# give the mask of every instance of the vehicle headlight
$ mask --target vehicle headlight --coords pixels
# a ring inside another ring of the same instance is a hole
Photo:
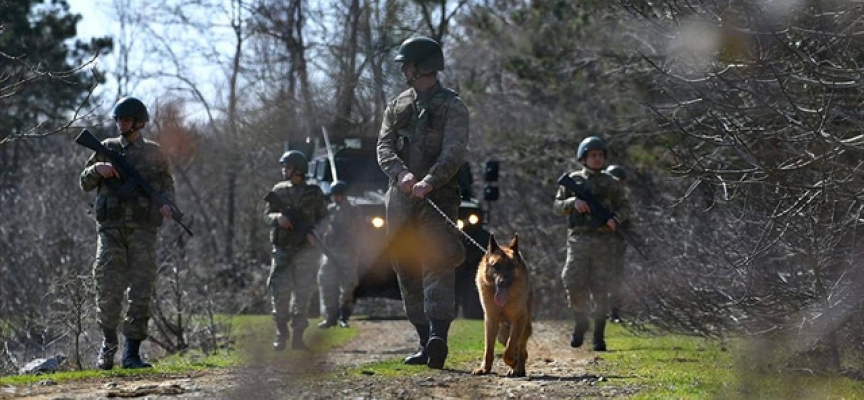
[[[468,220],[469,224],[474,225],[478,224],[480,221],[480,217],[476,214],[471,214],[468,216]]]
[[[462,219],[458,219],[457,221],[457,225],[458,229],[462,230],[464,228],[465,224]]]
[[[385,226],[385,222],[384,218],[376,216],[371,219],[371,223],[374,227],[379,229]]]

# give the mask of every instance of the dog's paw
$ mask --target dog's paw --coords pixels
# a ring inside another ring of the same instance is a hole
[[[472,372],[473,375],[485,375],[490,373],[491,372],[491,368],[487,368],[481,367],[482,368],[478,368],[473,371]]]
[[[518,378],[525,377],[527,373],[523,370],[516,370],[511,368],[508,372],[506,376],[512,378]]]

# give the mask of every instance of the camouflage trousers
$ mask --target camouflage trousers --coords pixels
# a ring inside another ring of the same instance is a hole
[[[274,246],[272,252],[272,262],[267,284],[271,296],[272,314],[277,322],[290,320],[293,328],[302,330],[308,326],[308,311],[315,288],[315,279],[321,256],[319,251],[310,245],[306,245],[299,248]]]
[[[622,289],[624,278],[625,253],[627,246],[626,241],[616,234],[616,242],[615,249],[612,253],[613,258],[611,271],[608,278],[608,282],[607,286],[609,298],[609,308],[619,308],[622,304],[624,300]]]
[[[346,256],[336,256],[337,260],[331,260],[325,256],[317,277],[320,296],[321,308],[329,317],[337,317],[341,307],[349,307],[353,306],[354,298],[354,291],[358,284],[357,263],[356,257]]]
[[[605,317],[609,307],[609,299],[608,290],[611,278],[617,265],[619,243],[619,239],[615,233],[611,232],[595,233],[594,232],[569,236],[567,242],[567,257],[562,274],[562,281],[568,296],[569,306],[575,313],[590,313],[596,318]],[[593,298],[594,308],[590,310],[590,302]]]
[[[427,325],[431,319],[450,321],[455,319],[455,270],[465,258],[465,249],[458,232],[433,208],[425,200],[411,199],[396,188],[390,187],[386,198],[389,246],[394,269],[397,274],[406,315],[410,322],[416,325]],[[451,192],[433,192],[433,201],[453,220],[457,220],[460,201],[458,191]]]
[[[96,258],[93,267],[93,275],[96,287],[97,320],[102,329],[116,329],[120,323],[124,297],[128,288],[128,308],[123,327],[123,335],[129,339],[142,340],[147,339],[151,299],[157,272],[156,255],[157,229],[118,228],[105,228],[98,231]]]

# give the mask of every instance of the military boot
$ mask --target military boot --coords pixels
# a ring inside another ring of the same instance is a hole
[[[352,313],[352,308],[349,304],[345,306],[341,307],[340,311],[339,322],[340,327],[345,328],[349,328],[349,323],[348,321]]]
[[[427,354],[425,349],[429,339],[429,325],[422,325],[414,324],[415,328],[418,334],[420,341],[420,346],[417,352],[405,358],[404,363],[408,365],[426,365],[428,360]]]
[[[447,338],[451,321],[432,319],[430,321],[430,337],[426,347],[426,353],[428,357],[427,366],[434,369],[443,369],[448,353]]]
[[[573,332],[570,338],[570,343],[571,347],[578,348],[583,344],[585,332],[589,329],[589,321],[585,314],[580,312],[581,313],[576,313],[575,320],[575,324]]]
[[[103,370],[111,370],[114,365],[114,357],[118,349],[118,338],[116,329],[103,329],[103,342],[99,352],[96,364],[96,368]]]
[[[595,324],[593,334],[593,347],[594,351],[607,351],[606,344],[604,339],[604,335],[606,322],[606,318],[596,318],[594,321]]]
[[[609,320],[613,323],[619,323],[622,321],[621,320],[618,307],[612,307],[609,314]]]
[[[316,326],[320,329],[327,329],[331,327],[336,326],[338,317],[336,313],[334,312],[330,312],[328,311],[325,319]]]
[[[140,340],[126,338],[125,343],[122,364],[123,369],[129,369],[152,368],[152,365],[146,362],[140,357],[139,352],[140,346],[142,341]]]
[[[292,341],[292,349],[300,351],[310,351],[310,348],[305,345],[303,341],[303,333],[305,328],[295,328],[294,329]]]
[[[273,347],[274,351],[282,351],[286,349],[287,342],[291,336],[287,325],[287,321],[276,320],[277,335],[273,343]]]

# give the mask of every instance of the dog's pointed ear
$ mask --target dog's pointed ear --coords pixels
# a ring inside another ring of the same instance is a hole
[[[500,251],[500,247],[495,239],[494,234],[490,234],[490,236],[487,251],[488,254],[491,254],[497,251]]]
[[[508,246],[514,253],[518,253],[518,234],[514,233],[514,237],[513,238],[510,242]]]

